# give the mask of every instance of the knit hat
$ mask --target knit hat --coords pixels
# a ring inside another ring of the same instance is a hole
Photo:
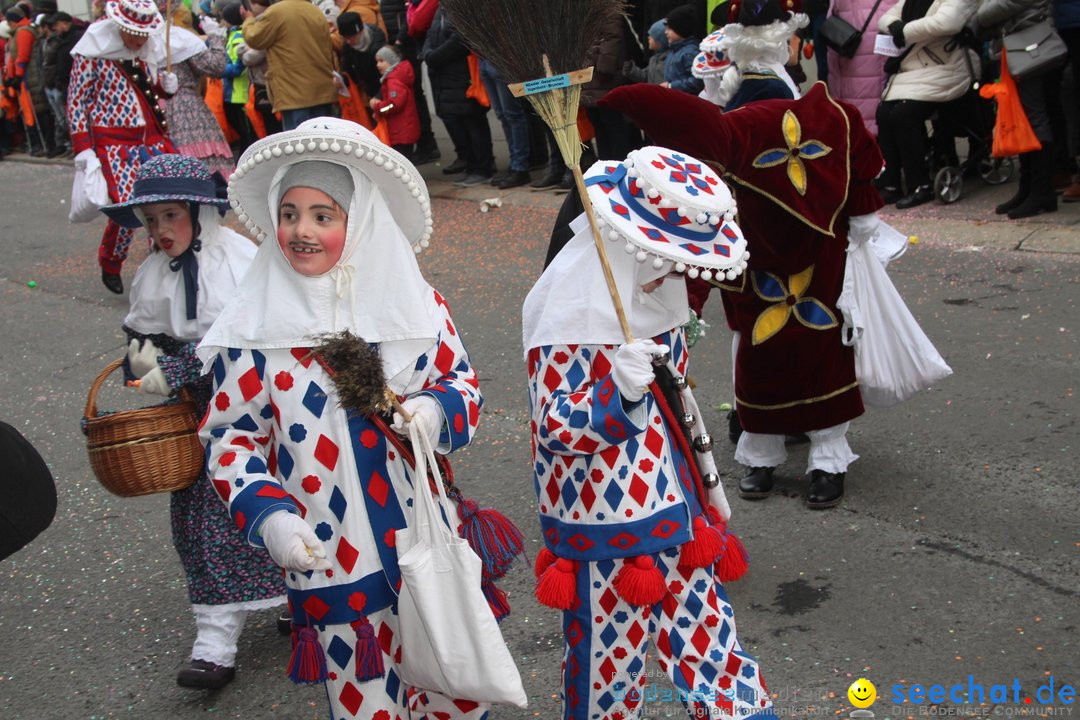
[[[401,56],[396,48],[391,45],[385,45],[376,52],[375,57],[382,60],[390,65],[394,65],[401,61]]]
[[[20,22],[26,19],[27,17],[18,6],[13,6],[5,11],[4,16],[7,21],[12,24]]]
[[[163,154],[154,157],[142,164],[136,172],[132,194],[130,200],[101,208],[102,212],[124,227],[137,228],[143,224],[134,211],[137,206],[155,203],[174,202],[192,202],[215,205],[223,211],[228,207],[224,184],[218,185],[205,164],[197,158],[179,154]]]
[[[339,33],[342,37],[350,37],[359,33],[362,31],[364,24],[362,19],[358,13],[350,11],[341,14],[336,21]]]
[[[221,16],[229,25],[234,27],[242,24],[243,20],[241,13],[241,2],[231,2],[223,5],[221,9]]]
[[[344,212],[348,212],[352,196],[355,190],[351,175],[345,166],[324,161],[312,160],[290,165],[280,183],[280,193],[283,198],[287,191],[295,187],[305,187],[318,190],[328,195]]]
[[[164,21],[153,0],[108,0],[105,4],[105,13],[108,18],[120,26],[121,30],[130,34],[146,36],[158,34],[164,27]]]
[[[652,24],[648,30],[648,35],[656,42],[660,49],[666,48],[669,45],[665,31],[666,27],[666,21],[662,19]]]
[[[667,17],[667,26],[676,33],[684,38],[699,36],[700,20],[697,16],[695,9],[692,5],[687,4],[679,6],[672,10]]]
[[[782,9],[779,0],[741,0],[741,4],[738,14],[737,22],[744,26],[765,26],[777,21],[786,22],[791,18],[791,13]]]
[[[747,266],[747,242],[734,220],[735,202],[726,185],[708,165],[688,156],[662,147],[650,146],[631,152],[624,162],[600,161],[589,168],[584,177],[589,199],[605,227],[603,233],[609,241],[623,243],[625,252],[635,255],[639,263],[650,259],[654,267],[661,268],[665,261],[673,262],[675,270],[694,278],[700,274],[706,280],[723,275],[732,280]]]
[[[59,11],[52,14],[47,21],[47,25],[53,25],[57,22],[72,22],[73,20],[71,15],[63,11]]]

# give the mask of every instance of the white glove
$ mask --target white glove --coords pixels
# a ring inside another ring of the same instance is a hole
[[[141,378],[138,386],[140,390],[146,393],[168,397],[172,394],[172,389],[169,384],[163,371],[160,367],[154,367]]]
[[[259,532],[268,551],[275,563],[284,569],[305,572],[313,570],[327,570],[332,566],[326,555],[325,547],[305,520],[295,514],[283,510],[271,513],[261,524]]]
[[[215,19],[208,15],[204,15],[201,20],[200,27],[204,34],[209,37],[224,37],[226,34],[226,29]]]
[[[159,76],[159,82],[163,91],[171,95],[177,92],[179,86],[177,77],[175,73],[168,71],[162,71]]]
[[[616,352],[612,369],[612,378],[620,393],[628,402],[635,403],[641,400],[648,386],[655,378],[653,355],[662,355],[670,351],[666,345],[657,345],[652,339],[637,339],[630,343],[621,345]]]
[[[159,367],[157,357],[163,353],[149,340],[143,340],[141,350],[137,339],[132,339],[129,344],[127,356],[130,370],[135,377],[141,378],[154,369]]]
[[[412,415],[411,421],[405,422],[400,412],[394,412],[391,429],[404,436],[408,436],[410,423],[415,423],[427,436],[433,449],[438,446],[441,432],[445,420],[441,405],[432,397],[425,395],[420,395],[406,399],[401,406]]]

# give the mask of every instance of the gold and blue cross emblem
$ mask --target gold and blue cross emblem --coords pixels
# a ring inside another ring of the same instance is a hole
[[[805,195],[807,187],[807,173],[804,161],[819,159],[829,154],[833,149],[817,139],[803,140],[801,124],[796,116],[791,110],[786,110],[781,121],[781,130],[786,146],[769,149],[759,154],[752,163],[754,168],[765,169],[786,163],[787,176],[800,195]]]
[[[756,295],[767,302],[774,303],[761,312],[755,322],[752,332],[752,345],[761,344],[782,330],[792,315],[803,325],[811,329],[824,330],[837,326],[836,317],[828,307],[814,297],[804,297],[812,279],[814,266],[810,265],[806,269],[788,277],[786,282],[775,274],[762,271],[751,271],[751,282]]]

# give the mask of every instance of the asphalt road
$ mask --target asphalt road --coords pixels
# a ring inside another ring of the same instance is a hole
[[[1056,688],[1080,685],[1080,569],[1078,384],[1080,380],[1080,255],[1025,251],[1023,244],[1036,230],[1078,249],[1074,213],[1039,225],[981,222],[956,211],[929,211],[892,218],[899,228],[917,227],[922,239],[889,273],[956,374],[900,407],[869,413],[853,424],[849,441],[861,458],[849,471],[847,498],[836,510],[812,512],[801,504],[806,447],[793,447],[776,495],[758,504],[739,500],[731,488],[740,471],[725,440],[716,447],[734,513],[732,524],[753,556],[749,575],[728,587],[744,648],[757,656],[781,713],[797,717],[848,714],[847,686],[862,675],[877,685],[876,717],[919,716],[929,706],[894,703],[892,686],[977,684],[1021,683],[1021,704],[996,707],[1000,715],[1046,707],[1034,693],[1053,676]],[[169,539],[167,497],[123,499],[105,492],[89,471],[79,421],[91,380],[124,347],[120,327],[128,302],[102,288],[94,256],[102,223],[72,227],[65,217],[72,170],[66,166],[5,162],[0,163],[0,250],[0,418],[20,428],[41,451],[57,479],[60,507],[52,527],[20,553],[0,563],[0,719],[105,718],[326,718],[325,699],[320,688],[294,686],[283,676],[289,642],[276,634],[272,610],[252,616],[240,642],[237,681],[215,694],[177,688],[174,673],[188,656],[194,631],[180,567]],[[419,262],[430,282],[446,295],[479,372],[486,403],[476,444],[455,456],[456,475],[468,494],[507,513],[525,530],[533,556],[540,546],[529,467],[525,373],[520,350],[520,303],[540,269],[554,209],[526,195],[484,215],[473,197],[435,200],[436,238]],[[531,696],[529,709],[496,708],[497,719],[558,718],[558,680],[562,640],[558,616],[532,599],[532,572],[523,563],[504,582],[514,610],[502,627]],[[693,352],[699,399],[717,438],[725,436],[719,404],[730,397],[729,340],[715,300],[705,310],[712,329]],[[122,388],[111,387],[98,400],[103,408],[135,405]],[[653,703],[647,715],[683,718],[681,707]],[[971,708],[946,701],[955,713],[972,715]],[[128,281],[141,253],[124,270]]]

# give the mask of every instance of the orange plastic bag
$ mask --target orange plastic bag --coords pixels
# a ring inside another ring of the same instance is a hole
[[[595,136],[595,130],[584,108],[579,108],[577,120],[577,125],[580,137],[582,143],[589,143]]]
[[[255,107],[255,93],[254,86],[250,86],[248,100],[245,106],[245,113],[257,138],[262,139],[268,134],[262,116]]]
[[[382,119],[376,123],[373,132],[380,141],[387,146],[391,146],[388,122],[384,119]]]
[[[239,135],[230,126],[224,114],[223,85],[221,78],[207,78],[207,86],[204,101],[212,112],[225,137],[226,142],[230,144],[239,139]]]
[[[490,108],[490,101],[485,87],[480,76],[479,63],[479,57],[474,53],[470,53],[468,57],[468,62],[470,78],[470,84],[466,92],[466,97],[473,99],[486,108]]]
[[[370,130],[374,128],[367,105],[368,99],[365,93],[359,89],[354,80],[350,76],[346,76],[349,97],[339,94],[338,98],[340,105],[342,118],[357,123]]]
[[[995,98],[997,105],[996,119],[993,134],[992,157],[1007,157],[1039,150],[1043,147],[1035,135],[1022,106],[1014,78],[1009,74],[1006,59],[1006,50],[1002,48],[1000,82],[984,84],[979,91],[983,98]]]

